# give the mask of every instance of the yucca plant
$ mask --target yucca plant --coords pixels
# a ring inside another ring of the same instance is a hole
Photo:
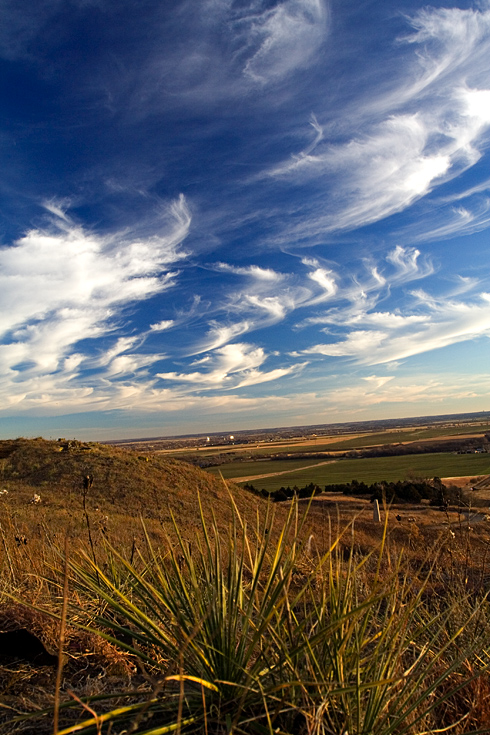
[[[448,624],[452,614],[450,600],[445,609],[433,614],[425,603],[430,577],[404,573],[402,553],[391,565],[391,571],[384,570],[386,529],[381,546],[369,557],[346,556],[339,551],[340,535],[334,536],[328,550],[312,560],[301,543],[306,515],[300,518],[295,502],[281,528],[277,529],[271,508],[254,529],[247,529],[235,509],[235,522],[224,539],[215,522],[207,525],[201,513],[202,532],[190,551],[175,522],[176,543],[164,553],[154,548],[147,535],[147,550],[132,564],[114,549],[108,549],[108,566],[100,569],[89,554],[70,559],[71,585],[86,603],[72,612],[71,622],[105,637],[131,654],[150,684],[148,691],[116,692],[117,707],[107,710],[107,701],[93,697],[86,701],[94,715],[60,731],[59,735],[98,733],[156,735],[173,732],[315,735],[395,735],[436,732],[443,705],[486,669],[489,659],[477,635],[465,640],[465,623],[454,629]],[[468,604],[467,625],[474,614],[487,615],[486,602]]]
[[[99,569],[88,554],[70,564],[78,592],[103,602],[104,612],[95,614],[89,625],[78,621],[85,628],[96,630],[134,655],[150,672],[159,696],[147,707],[153,723],[158,719],[161,725],[140,731],[150,733],[185,726],[192,729],[241,728],[246,721],[248,731],[270,731],[270,718],[277,720],[292,708],[287,702],[277,707],[282,699],[281,690],[288,682],[281,679],[278,640],[282,639],[283,611],[287,603],[288,590],[297,555],[295,538],[300,531],[296,510],[292,510],[274,545],[267,530],[273,522],[270,511],[251,537],[237,515],[225,549],[215,522],[209,530],[202,520],[202,538],[192,553],[175,526],[179,544],[164,555],[156,551],[147,536],[148,557],[139,571],[112,548],[108,570]],[[116,719],[128,719],[140,709],[140,702],[115,714]],[[95,719],[86,723],[87,732],[97,727]],[[271,684],[280,694],[272,696]],[[62,732],[80,731],[78,726]],[[272,702],[274,715],[267,711]]]

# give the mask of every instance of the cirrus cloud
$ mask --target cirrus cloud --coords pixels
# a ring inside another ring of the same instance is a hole
[[[3,388],[1,392],[7,401],[25,400],[32,392],[36,393],[47,375],[57,375],[60,381],[77,377],[82,368],[104,367],[112,375],[133,372],[159,359],[158,355],[129,355],[127,351],[136,345],[137,339],[127,336],[120,338],[111,346],[107,340],[117,329],[123,311],[136,302],[141,302],[172,287],[178,277],[172,266],[188,257],[181,245],[189,230],[190,216],[185,199],[181,198],[170,206],[162,220],[160,232],[147,239],[133,237],[127,232],[105,237],[88,232],[65,216],[46,230],[32,230],[12,246],[0,249],[0,370]],[[99,360],[79,347],[84,340],[89,340],[103,351],[103,357]]]

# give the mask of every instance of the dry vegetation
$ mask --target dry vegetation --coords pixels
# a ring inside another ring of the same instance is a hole
[[[21,439],[0,444],[0,733],[54,733],[54,711],[59,705],[59,732],[163,734],[167,732],[386,735],[449,731],[459,734],[490,731],[490,694],[489,663],[490,613],[486,597],[490,576],[490,525],[483,516],[472,519],[454,510],[391,509],[385,524],[374,523],[365,502],[354,499],[348,504],[322,499],[270,506],[242,489],[177,461],[100,446]],[[1,634],[16,630],[28,631],[33,636],[14,654]],[[60,630],[64,634],[61,681],[56,683]],[[61,624],[63,599],[68,604],[66,624]],[[68,565],[65,569],[65,536],[68,540]]]

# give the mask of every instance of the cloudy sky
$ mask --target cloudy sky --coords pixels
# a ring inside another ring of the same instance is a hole
[[[414,0],[31,0],[0,0],[1,125],[0,228],[0,436],[65,435],[98,439],[142,436],[490,410],[490,0],[449,0],[430,5]]]

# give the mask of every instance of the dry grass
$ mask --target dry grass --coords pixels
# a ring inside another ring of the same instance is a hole
[[[204,527],[211,527],[216,516],[216,538],[227,539],[237,513],[250,530],[260,528],[272,550],[278,542],[288,514],[288,505],[275,507],[275,519],[265,524],[266,502],[192,467],[174,461],[136,455],[117,449],[92,445],[61,453],[56,442],[18,440],[0,443],[0,488],[8,491],[0,496],[0,631],[23,627],[35,634],[52,654],[59,646],[59,616],[62,600],[64,537],[68,533],[72,558],[83,556],[93,572],[94,584],[111,570],[116,588],[129,595],[133,571],[139,575],[155,552],[160,563],[171,558],[176,576],[193,563],[203,537],[197,499],[201,496]],[[356,595],[373,595],[372,580],[382,587],[399,578],[411,579],[411,594],[420,595],[419,622],[441,614],[445,621],[437,643],[454,656],[475,640],[490,639],[490,616],[483,596],[490,582],[490,524],[484,521],[473,523],[457,513],[410,508],[392,509],[386,527],[372,520],[372,510],[314,500],[297,539],[299,544],[288,584],[294,600],[302,588],[312,594],[310,605],[318,605],[328,579],[317,563],[335,546],[336,578],[348,578],[351,561],[360,566],[356,576]],[[63,705],[79,699],[99,713],[124,702],[146,702],[159,686],[154,667],[146,665],[121,640],[119,645],[97,634],[102,625],[97,618],[112,621],[115,630],[121,621],[111,604],[94,590],[75,584],[76,573],[72,570],[68,593],[71,610],[66,630],[60,716],[62,728],[90,716],[88,711],[65,709]],[[439,726],[452,726],[455,734],[490,730],[490,680],[482,667],[486,655],[482,642],[478,650],[464,655],[460,666],[441,680],[438,693],[462,686],[407,733],[435,732]],[[52,712],[34,721],[16,721],[17,714],[52,708],[55,702],[56,668],[34,666],[26,660],[15,663],[0,660],[0,733],[53,733]],[[290,718],[287,732],[308,735],[335,732],[325,727],[324,704],[310,691],[295,702],[298,719]],[[129,690],[132,696],[104,704],[103,696]],[[91,473],[94,478],[83,508],[83,477]],[[446,671],[448,659],[445,655],[435,664],[430,677]],[[248,567],[243,570],[245,590],[249,587],[254,574]],[[281,605],[287,623],[292,608],[283,595]],[[168,654],[163,649],[152,654],[161,656],[160,663],[168,667]],[[399,665],[409,666],[410,652],[407,648]],[[220,549],[223,564],[230,552],[226,544]],[[456,629],[467,627],[464,635],[453,640]],[[118,564],[111,548],[116,549],[124,563]],[[31,503],[35,492],[41,497],[40,503]],[[294,531],[285,549],[295,542]],[[177,668],[187,665],[184,656]],[[26,604],[12,602],[12,595]],[[410,601],[400,597],[402,607]],[[237,509],[229,500],[231,491]],[[262,519],[257,527],[257,512]]]

